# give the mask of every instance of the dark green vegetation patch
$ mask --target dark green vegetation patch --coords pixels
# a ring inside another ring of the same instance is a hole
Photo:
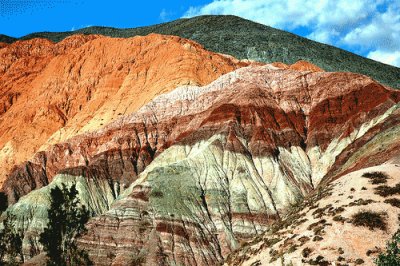
[[[361,176],[370,179],[370,183],[373,184],[380,184],[387,183],[387,179],[389,179],[389,178],[385,173],[381,172],[369,172],[365,173]]]
[[[367,227],[371,230],[377,229],[386,230],[387,226],[386,220],[385,217],[386,213],[380,213],[372,211],[362,210],[352,216],[352,224],[356,226],[362,226]]]
[[[377,194],[383,197],[386,197],[398,194],[400,194],[400,183],[399,183],[392,187],[385,185],[377,186],[379,187],[375,188],[375,194]]]

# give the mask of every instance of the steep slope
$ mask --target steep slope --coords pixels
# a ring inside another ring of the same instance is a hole
[[[389,190],[384,190],[385,186],[394,187],[399,185],[400,179],[400,165],[393,162],[350,173],[333,182],[321,193],[308,198],[304,203],[293,208],[290,214],[281,222],[274,224],[266,234],[246,244],[240,249],[229,256],[225,265],[342,265],[374,265],[374,260],[381,251],[385,249],[387,240],[399,229],[399,218],[400,213],[398,192],[384,194]],[[374,178],[378,179],[382,174],[388,178],[387,180],[373,183]],[[358,213],[370,214],[363,219],[355,217]]]
[[[98,215],[88,223],[88,233],[79,240],[80,246],[86,248],[96,265],[124,265],[145,260],[146,264],[183,264],[214,265],[221,262],[233,250],[239,247],[241,242],[263,232],[274,222],[284,216],[287,208],[315,190],[319,185],[330,182],[347,172],[379,164],[398,156],[400,143],[397,137],[400,129],[399,92],[383,86],[367,77],[355,74],[300,71],[267,65],[245,67],[225,75],[205,87],[185,86],[159,96],[131,115],[123,117],[95,132],[80,135],[36,155],[35,159],[14,170],[4,187],[12,201],[24,195],[10,210],[18,216],[28,235],[35,236],[42,228],[48,201],[48,187],[28,193],[37,183],[54,181],[50,186],[62,182],[77,183],[83,202]],[[298,66],[312,67],[302,62]]]
[[[71,32],[61,32],[57,33],[47,32],[30,34],[21,39],[29,39],[39,37],[59,41],[70,35],[78,33],[89,34],[99,34],[116,37],[129,37],[139,35],[146,35],[150,33],[156,33],[181,36],[181,37],[191,39],[203,45],[209,50],[230,55],[240,59],[249,59],[266,63],[281,62],[292,64],[300,60],[305,60],[317,65],[328,71],[346,71],[364,74],[394,88],[400,88],[400,69],[374,61],[334,47],[309,40],[296,35],[234,16],[201,16],[188,19],[182,19],[162,24],[146,27],[126,29],[120,29],[104,27],[90,27]]]
[[[121,116],[135,111],[155,96],[185,84],[204,85],[214,80],[221,75],[248,64],[229,57],[206,51],[199,45],[191,41],[171,36],[152,35],[125,39],[116,39],[94,35],[75,35],[56,44],[44,39],[34,39],[27,41],[19,41],[0,49],[0,166],[2,170],[0,177],[0,185],[13,166],[27,160],[40,149],[45,149],[47,145],[62,141],[79,133],[95,130]]]

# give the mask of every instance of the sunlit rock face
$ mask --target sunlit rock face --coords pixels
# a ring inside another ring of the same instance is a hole
[[[329,181],[347,171],[380,163],[395,155],[398,142],[394,137],[387,136],[386,144],[393,152],[387,151],[386,156],[376,156],[376,160],[364,161],[373,154],[373,150],[364,151],[361,143],[372,143],[371,134],[380,128],[380,135],[393,130],[398,120],[398,110],[399,93],[382,86],[367,77],[346,73],[307,72],[279,69],[267,66],[241,68],[204,87],[183,87],[155,99],[133,116],[125,118],[106,128],[110,130],[118,124],[132,124],[145,117],[152,125],[167,120],[173,124],[169,135],[155,131],[167,139],[163,152],[158,155],[108,212],[91,220],[88,225],[89,231],[79,242],[88,250],[98,264],[120,263],[129,259],[146,259],[147,263],[184,264],[215,264],[240,245],[240,241],[260,233],[271,223],[284,213],[286,209],[314,189],[324,180]],[[346,165],[336,165],[337,158],[350,158]],[[354,151],[350,157],[346,150]]]
[[[96,265],[131,265],[140,261],[149,265],[166,264],[183,264],[214,265],[222,262],[230,252],[240,247],[243,241],[262,233],[274,222],[285,215],[287,209],[320,186],[329,183],[350,171],[380,164],[397,156],[399,142],[395,135],[398,131],[400,93],[377,83],[369,78],[358,74],[324,72],[302,61],[294,69],[280,64],[244,67],[224,75],[205,86],[181,86],[170,92],[156,97],[131,115],[124,116],[93,132],[81,134],[59,143],[36,155],[35,159],[17,168],[8,178],[4,186],[11,200],[20,200],[10,208],[17,213],[23,214],[22,207],[34,206],[36,197],[48,198],[49,187],[65,182],[77,184],[81,199],[96,215],[87,225],[88,232],[78,240],[80,246],[88,251],[91,258]],[[40,231],[40,221],[46,221],[45,211],[41,211],[32,226],[27,226],[27,232]],[[35,182],[42,182],[46,187],[29,193]],[[43,201],[41,209],[45,210],[48,202]]]
[[[58,143],[84,132],[95,131],[110,122],[124,115],[132,113],[158,95],[172,90],[181,85],[206,85],[223,74],[249,64],[232,58],[207,51],[197,43],[177,37],[152,34],[125,39],[112,38],[96,35],[74,35],[56,44],[44,39],[35,39],[0,45],[0,166],[3,170],[0,174],[0,186],[13,167],[29,159],[40,150],[45,150],[49,145]],[[40,187],[43,183],[37,182],[36,187]]]

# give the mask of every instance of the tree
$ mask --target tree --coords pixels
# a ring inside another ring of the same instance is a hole
[[[22,240],[23,238],[21,233],[16,230],[16,217],[10,214],[8,212],[3,222],[3,228],[0,232],[0,265],[18,265],[24,261],[22,250]]]
[[[63,184],[62,188],[56,187],[51,190],[51,205],[48,214],[49,221],[48,226],[40,236],[40,240],[39,240],[47,254],[48,260],[48,265],[66,266],[71,265],[91,265],[90,261],[86,252],[78,248],[75,241],[77,237],[78,237],[85,232],[85,225],[90,216],[85,206],[81,205],[75,185],[74,185],[69,189]]]
[[[385,266],[400,265],[400,230],[394,234],[392,238],[387,244],[386,251],[383,253],[379,254],[379,255],[375,262],[378,266]]]
[[[6,210],[8,206],[8,201],[7,196],[4,192],[0,192],[0,214]]]

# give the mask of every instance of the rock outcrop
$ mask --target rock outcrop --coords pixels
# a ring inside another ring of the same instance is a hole
[[[12,208],[18,214],[17,206],[31,206],[36,204],[31,195],[46,195],[46,188],[26,194],[31,190],[53,180],[56,184],[65,179],[77,183],[80,179],[80,197],[98,216],[88,222],[88,233],[79,239],[80,246],[88,250],[91,258],[97,265],[120,265],[144,262],[149,265],[160,264],[183,264],[214,265],[222,262],[230,252],[240,247],[242,242],[260,234],[286,215],[287,209],[320,187],[328,185],[351,171],[380,164],[398,156],[399,108],[400,92],[384,87],[368,77],[356,74],[323,72],[303,62],[296,65],[314,71],[297,71],[281,65],[249,66],[231,72],[204,87],[186,85],[157,97],[132,114],[122,117],[94,132],[82,134],[52,146],[36,155],[35,159],[16,169],[4,185],[12,202],[20,199]],[[25,226],[27,232],[33,232],[41,226]],[[91,188],[88,184],[98,184],[102,191]],[[45,221],[45,215],[38,215],[36,221]]]
[[[94,35],[74,35],[56,44],[46,39],[34,39],[1,46],[0,56],[0,166],[3,170],[0,174],[0,186],[14,165],[18,165],[29,159],[40,150],[45,150],[48,145],[57,143],[72,137],[76,134],[95,130],[121,116],[132,113],[159,94],[170,91],[178,86],[190,84],[195,85],[205,85],[226,73],[249,64],[232,58],[206,51],[199,44],[177,37],[152,34],[147,36],[124,39],[111,38]]]

